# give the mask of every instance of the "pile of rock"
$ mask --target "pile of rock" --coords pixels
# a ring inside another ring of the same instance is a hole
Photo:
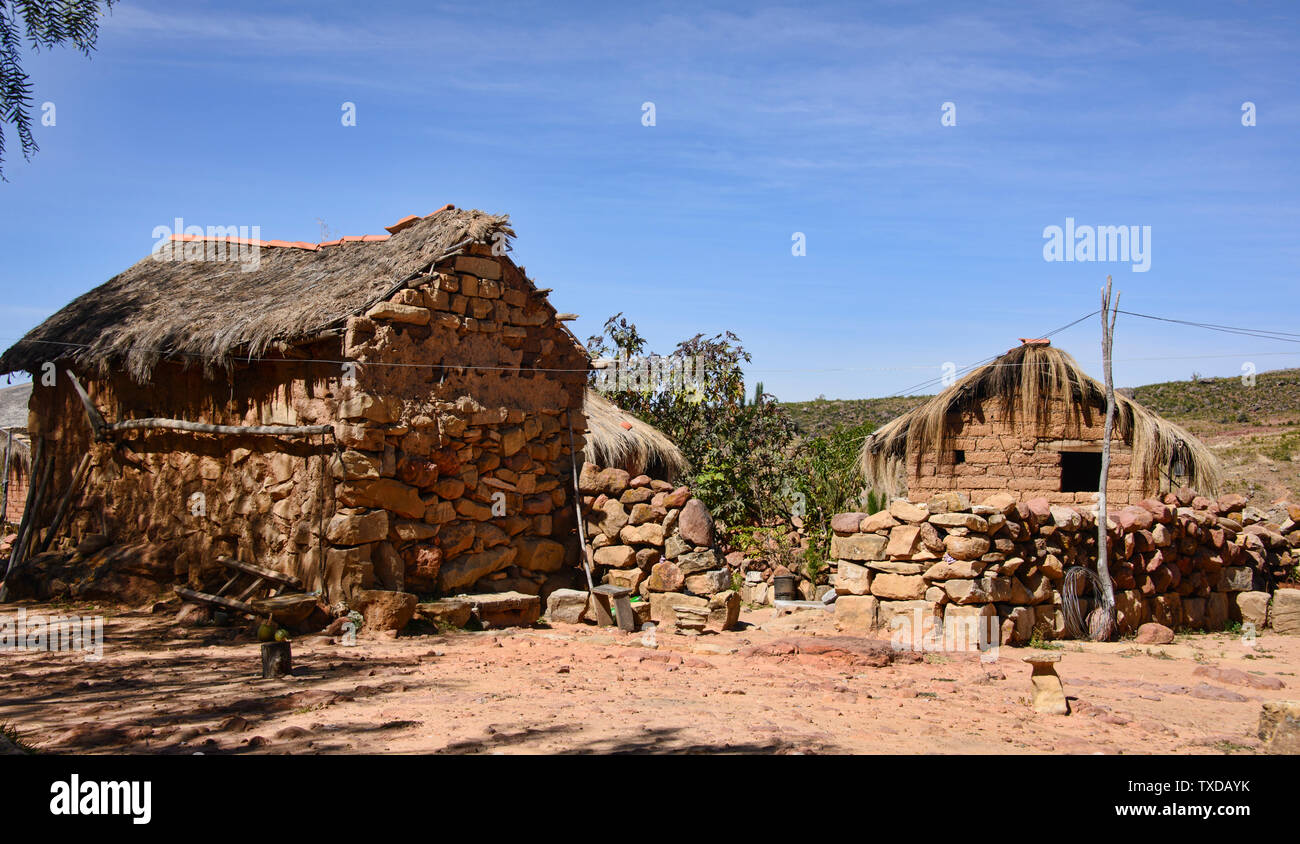
[[[963,493],[945,492],[917,504],[899,498],[878,514],[843,513],[832,519],[837,621],[843,628],[887,628],[898,613],[938,624],[953,618],[998,619],[1003,643],[1067,636],[1061,593],[1066,568],[1079,565],[1095,568],[1097,552],[1096,508],[1052,505],[1043,497],[1021,502],[1003,492],[974,505]],[[1300,538],[1297,522],[1289,517],[1280,523],[1262,519],[1266,514],[1248,511],[1243,497],[1228,494],[1218,499],[1170,495],[1168,501],[1147,500],[1111,513],[1107,524],[1119,630],[1128,633],[1149,620],[1174,628],[1217,630],[1258,612],[1259,599],[1272,572],[1290,565]]]
[[[710,628],[729,629],[737,624],[741,600],[732,587],[732,571],[715,546],[715,526],[709,510],[699,499],[692,497],[690,489],[643,475],[632,477],[625,470],[584,463],[579,479],[586,534],[596,581],[632,589],[648,606],[648,618],[658,624],[676,624],[675,605],[710,609]]]

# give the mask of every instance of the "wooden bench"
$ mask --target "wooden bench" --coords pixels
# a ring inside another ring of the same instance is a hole
[[[179,586],[173,587],[176,594],[187,600],[234,611],[256,617],[263,617],[269,613],[259,611],[254,604],[259,602],[252,596],[265,587],[270,592],[262,600],[273,598],[288,588],[300,593],[303,587],[299,578],[257,565],[228,557],[221,557],[216,561],[234,573],[219,590],[211,594]],[[237,594],[228,595],[242,578],[250,580]]]
[[[633,591],[631,588],[605,584],[593,588],[590,592],[593,596],[596,613],[596,622],[598,626],[611,626],[615,624],[624,631],[632,632],[636,631],[636,618],[629,598]],[[613,603],[614,614],[611,615],[611,599]]]

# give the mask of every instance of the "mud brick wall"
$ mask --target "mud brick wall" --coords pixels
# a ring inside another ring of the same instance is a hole
[[[53,445],[60,488],[87,449],[93,454],[91,472],[66,529],[71,544],[101,532],[114,544],[141,544],[139,574],[165,584],[174,579],[209,586],[221,572],[214,559],[224,553],[294,574],[332,600],[354,601],[361,590],[376,588],[430,595],[520,588],[536,594],[549,577],[578,558],[570,485],[569,426],[581,447],[587,356],[556,320],[556,312],[513,263],[477,244],[348,322],[344,333],[211,376],[198,367],[163,362],[146,386],[121,377],[83,379],[94,402],[110,420],[156,416],[227,425],[332,425],[334,437],[230,437],[171,431],[132,432],[119,447],[92,443],[84,412],[67,378],[33,391],[33,418]],[[195,493],[202,493],[203,508],[193,507]]]
[[[956,618],[999,618],[1002,643],[1024,643],[1037,634],[1044,639],[1067,637],[1061,593],[1066,568],[1081,565],[1095,569],[1097,553],[1096,509],[1053,504],[1043,496],[1020,501],[1008,493],[993,494],[974,506],[964,493],[944,492],[918,503],[898,498],[878,514],[846,513],[833,517],[832,555],[835,559],[836,616],[840,626],[865,630],[888,628],[893,617],[903,612],[911,619],[917,610],[939,623]],[[1186,495],[1165,501],[1145,499],[1110,513],[1108,534],[1119,630],[1127,634],[1149,620],[1172,628],[1218,630],[1250,613],[1248,597],[1264,589],[1275,572],[1291,564],[1300,534],[1291,518],[1271,522],[1235,494],[1214,500]]]
[[[593,581],[630,588],[644,600],[641,620],[670,625],[676,622],[675,606],[688,606],[711,610],[710,622],[721,630],[736,626],[741,606],[740,594],[733,589],[733,571],[716,549],[714,523],[708,508],[685,487],[641,475],[632,478],[626,470],[600,467],[584,462],[579,479],[588,549],[593,565]]]
[[[27,472],[10,467],[8,489],[4,517],[5,521],[16,525],[20,522],[24,508],[30,480]]]
[[[53,455],[56,496],[48,496],[35,519],[45,527],[76,466],[87,451],[93,456],[87,479],[74,501],[60,541],[67,547],[101,534],[109,544],[134,547],[122,572],[85,572],[110,579],[88,594],[109,595],[117,592],[135,599],[176,581],[198,587],[222,575],[217,556],[236,556],[299,576],[312,588],[320,582],[322,572],[319,527],[333,506],[329,464],[336,447],[327,438],[228,437],[164,430],[130,432],[116,444],[94,443],[83,408],[61,366],[54,386],[35,385],[31,401],[33,436],[45,436],[47,454]],[[109,421],[153,416],[224,425],[325,424],[333,422],[337,391],[337,372],[298,360],[280,358],[234,368],[227,377],[206,378],[201,367],[161,362],[148,384],[138,384],[123,374],[106,378],[80,376],[93,402]],[[302,357],[338,358],[338,340],[302,348]]]
[[[1061,400],[1054,401],[1039,423],[1008,418],[998,400],[986,400],[978,410],[961,413],[952,437],[937,450],[920,453],[916,445],[909,446],[905,481],[909,498],[920,501],[939,491],[961,491],[977,501],[997,492],[1010,492],[1024,498],[1043,497],[1055,504],[1095,504],[1097,492],[1062,492],[1062,454],[1072,451],[1100,452],[1103,438],[1104,414],[1086,406],[1076,413]],[[1108,499],[1111,504],[1130,504],[1144,498],[1144,480],[1132,462],[1132,448],[1119,441],[1113,442],[1109,472]]]

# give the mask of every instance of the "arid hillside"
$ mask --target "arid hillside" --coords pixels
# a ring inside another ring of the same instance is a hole
[[[1244,383],[1241,377],[1208,378],[1152,384],[1120,391],[1201,437],[1223,459],[1227,472],[1226,491],[1242,492],[1257,503],[1300,498],[1300,368],[1257,373],[1253,384]],[[804,435],[819,436],[841,426],[870,422],[877,427],[923,402],[928,395],[854,400],[818,400],[785,404]]]

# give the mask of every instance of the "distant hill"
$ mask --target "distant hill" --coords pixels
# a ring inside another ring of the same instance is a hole
[[[931,396],[909,396],[888,398],[837,400],[820,399],[804,402],[787,402],[782,404],[792,417],[801,433],[807,436],[823,436],[838,427],[847,427],[869,422],[876,428],[926,401]]]
[[[1244,385],[1240,377],[1214,378],[1160,383],[1119,390],[1148,408],[1199,433],[1205,433],[1248,426],[1300,423],[1300,368],[1257,373],[1254,386]],[[803,434],[814,436],[822,435],[837,427],[869,422],[878,427],[926,401],[930,395],[870,399],[819,400],[783,403]]]
[[[1266,504],[1279,499],[1300,500],[1300,368],[1256,373],[1254,385],[1243,384],[1241,377],[1211,378],[1160,383],[1119,390],[1145,406],[1183,426],[1206,442],[1223,462],[1226,474],[1225,489],[1245,493],[1256,503]],[[822,436],[835,428],[869,422],[878,427],[924,402],[929,395],[873,399],[829,400],[783,403],[804,435]]]
[[[1300,368],[1257,373],[1253,385],[1243,384],[1241,377],[1213,378],[1152,384],[1124,391],[1141,404],[1199,433],[1248,426],[1300,423]]]

